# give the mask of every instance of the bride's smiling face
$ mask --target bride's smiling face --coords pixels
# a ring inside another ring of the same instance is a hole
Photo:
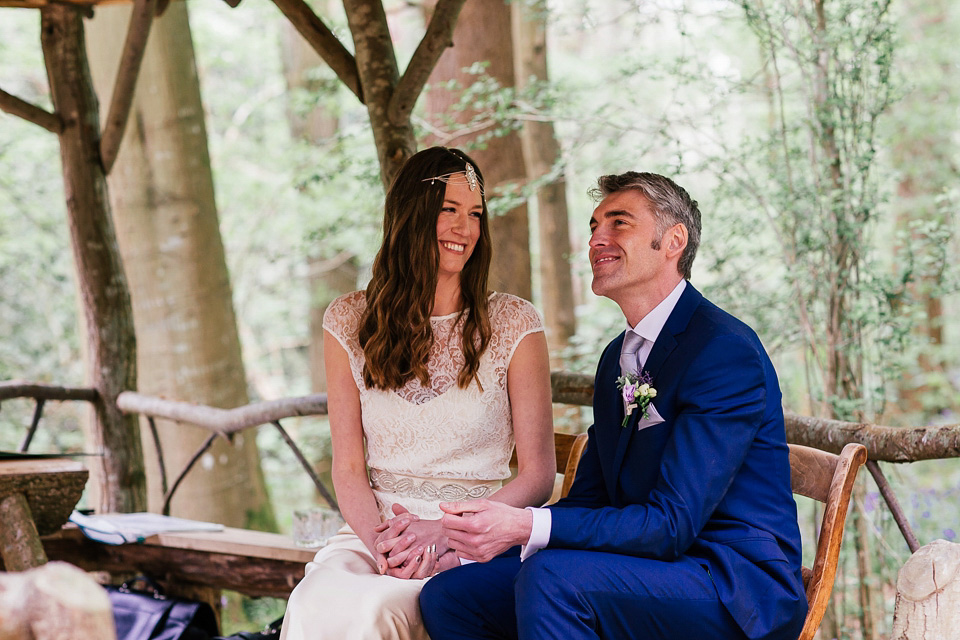
[[[438,276],[459,275],[472,254],[480,237],[481,218],[483,214],[483,207],[480,190],[475,188],[471,190],[465,178],[462,182],[452,181],[447,183],[443,202],[437,220],[437,235],[439,255]]]

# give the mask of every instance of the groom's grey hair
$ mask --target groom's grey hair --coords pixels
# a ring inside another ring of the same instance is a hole
[[[588,192],[596,202],[616,192],[631,189],[640,191],[652,204],[656,225],[657,235],[651,247],[659,251],[662,238],[667,229],[679,223],[686,227],[688,235],[687,245],[678,261],[678,270],[684,278],[690,279],[693,262],[700,242],[701,230],[701,215],[696,201],[692,199],[686,190],[667,177],[652,173],[631,171],[616,175],[605,175],[598,178],[597,185]]]

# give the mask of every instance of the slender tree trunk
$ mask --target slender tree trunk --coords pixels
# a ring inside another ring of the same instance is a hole
[[[477,77],[462,71],[479,61],[488,63],[485,72],[505,88],[515,85],[514,56],[510,7],[502,0],[485,0],[481,2],[467,2],[462,10],[454,32],[454,47],[445,51],[430,77],[431,88],[427,95],[426,106],[432,120],[439,121],[444,115],[451,116],[450,107],[458,102],[460,95],[442,85],[452,78],[465,88],[473,84]],[[529,228],[526,204],[522,204],[499,216],[493,217],[491,223],[494,251],[490,282],[491,288],[515,294],[528,299],[532,298]],[[484,141],[484,148],[470,149],[469,153],[478,163],[484,175],[487,199],[491,197],[498,186],[523,183],[527,179],[519,133],[512,131],[506,135],[490,137]],[[449,141],[449,145],[466,148],[481,135],[492,133],[491,128]],[[464,111],[462,118],[469,118],[474,114]]]
[[[575,307],[569,257],[572,252],[570,240],[565,178],[562,168],[552,177],[560,161],[560,148],[556,138],[552,122],[529,122],[525,123],[521,131],[521,139],[527,175],[531,180],[547,180],[537,191],[535,196],[539,234],[539,246],[541,297],[546,323],[548,342],[553,355],[564,349],[576,331]],[[534,5],[524,2],[511,2],[515,49],[516,85],[520,90],[532,82],[545,82],[548,78],[546,24],[547,8],[542,0]],[[563,363],[555,358],[553,368],[561,368]]]
[[[323,345],[323,316],[328,306],[335,298],[356,288],[358,275],[357,261],[352,254],[345,252],[332,256],[321,246],[309,260],[307,285],[309,289],[310,310],[309,321],[309,362],[312,392],[316,393],[325,392],[327,387]],[[281,33],[282,60],[289,95],[294,96],[297,91],[322,91],[317,75],[330,72],[323,61],[290,24],[284,24]],[[338,132],[339,124],[337,113],[326,109],[322,100],[306,113],[297,113],[294,100],[290,100],[287,110],[292,137],[322,148],[331,146],[328,141]],[[326,455],[310,462],[331,494],[335,491],[332,480],[332,456]],[[318,7],[325,13],[331,10],[332,1],[326,0]],[[319,499],[319,491],[315,495]]]
[[[372,2],[368,0],[343,0],[356,51],[356,63],[363,90],[363,95],[372,129],[380,163],[382,180],[386,188],[403,163],[416,152],[416,144],[412,124],[409,119],[398,121],[390,116],[390,103],[399,80],[399,71],[382,2]]]
[[[98,110],[85,51],[82,18],[78,11],[68,5],[50,4],[41,9],[41,40],[54,108],[65,122],[60,142],[70,233],[85,319],[88,381],[100,394],[94,405],[93,434],[95,450],[104,454],[87,462],[93,466],[98,489],[96,507],[101,512],[130,512],[143,510],[147,505],[143,459],[136,419],[122,414],[116,406],[116,398],[121,391],[137,389],[136,344],[130,298],[111,215],[106,182],[99,155],[100,133]]]
[[[145,52],[129,123],[109,182],[122,253],[130,275],[135,322],[142,347],[139,354],[140,392],[231,409],[249,402],[224,251],[219,231],[202,104],[185,2],[171,3],[154,23]],[[237,435],[232,441],[218,440],[189,473],[171,503],[171,514],[236,526],[273,530],[275,524],[259,462],[254,430]],[[109,96],[130,13],[130,6],[102,6],[88,28],[97,45],[90,52],[94,77],[101,96]],[[178,474],[209,434],[195,427],[173,423],[157,423],[168,476]],[[150,509],[160,510],[163,496],[152,438],[144,437],[151,477]]]

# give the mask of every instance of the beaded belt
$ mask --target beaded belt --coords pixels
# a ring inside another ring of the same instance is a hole
[[[420,478],[398,475],[382,470],[371,468],[369,473],[372,486],[377,490],[412,498],[450,502],[485,498],[498,489],[501,483],[497,482],[493,483],[484,482],[472,484],[477,481],[462,481],[440,484]]]

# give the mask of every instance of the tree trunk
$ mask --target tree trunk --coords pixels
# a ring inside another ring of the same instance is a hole
[[[553,177],[560,161],[560,148],[556,138],[552,122],[527,121],[521,130],[521,140],[528,178],[534,181],[547,180],[536,192],[535,200],[539,233],[539,264],[542,307],[544,311],[548,343],[554,355],[566,347],[569,340],[576,332],[575,307],[569,257],[573,253],[571,249],[564,174],[562,169]],[[546,28],[547,9],[543,0],[532,6],[525,2],[511,2],[514,35],[516,79],[518,91],[532,82],[545,82],[548,78]],[[562,362],[555,358],[552,364],[553,369],[562,368]]]
[[[479,61],[489,63],[484,72],[498,82],[501,87],[515,86],[514,56],[510,7],[502,0],[485,0],[481,2],[467,2],[462,10],[454,32],[454,47],[444,52],[430,77],[431,88],[427,94],[426,106],[431,120],[438,122],[444,117],[459,117],[462,124],[475,114],[469,111],[452,113],[449,108],[458,102],[460,95],[442,85],[453,78],[464,88],[471,86],[478,77],[462,71]],[[508,292],[530,300],[532,296],[529,229],[527,207],[525,203],[491,219],[494,259],[491,268],[490,285],[492,289]],[[475,132],[450,140],[449,145],[466,149],[479,165],[484,175],[486,196],[489,200],[498,186],[525,183],[526,173],[520,136],[516,131],[490,137],[484,141],[484,148],[471,149],[469,145],[481,136],[493,133],[491,126],[482,131]]]
[[[248,403],[246,381],[215,202],[202,103],[185,3],[170,3],[162,17],[155,20],[144,56],[130,120],[109,182],[121,249],[130,275],[134,315],[140,344],[139,369],[148,373],[141,379],[139,392],[229,409]],[[173,515],[250,528],[275,529],[275,524],[259,462],[254,430],[217,441],[189,473],[170,504]],[[95,81],[101,96],[110,95],[131,9],[127,6],[102,6],[88,28],[97,45],[89,51]],[[157,424],[168,478],[178,474],[209,434],[193,426],[166,422]],[[150,508],[156,512],[162,506],[163,494],[153,440],[144,429],[150,482]]]
[[[130,298],[111,215],[106,182],[99,156],[100,132],[98,110],[85,51],[81,13],[66,5],[51,4],[41,8],[41,40],[54,108],[64,121],[60,142],[70,233],[85,319],[88,384],[97,390],[98,398],[93,404],[93,449],[105,455],[89,459],[99,489],[96,505],[98,511],[126,512],[146,509],[146,487],[141,446],[135,417],[123,415],[115,404],[119,392],[137,389],[136,344]]]
[[[410,118],[398,121],[390,116],[390,104],[400,76],[385,13],[381,2],[371,2],[367,0],[343,0],[344,8],[346,12],[356,51],[356,65],[363,89],[363,97],[372,129],[381,169],[381,176],[385,189],[391,182],[393,177],[405,161],[416,152],[416,143]]]
[[[921,548],[908,559],[898,574],[896,605],[891,640],[942,640],[960,637],[960,545],[942,540],[936,540]]]

